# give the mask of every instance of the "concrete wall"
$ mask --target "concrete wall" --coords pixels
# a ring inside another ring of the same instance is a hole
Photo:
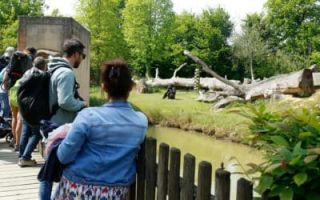
[[[90,64],[90,54],[89,50],[90,40],[90,32],[72,18],[60,17],[19,17],[18,44],[18,49],[21,50],[25,49],[27,47],[34,47],[37,49],[41,49],[59,52],[61,53],[63,43],[65,39],[76,38],[80,40],[86,47],[85,52],[87,56],[78,69],[74,69],[76,76],[77,80],[80,85],[79,91],[81,96],[89,103]]]

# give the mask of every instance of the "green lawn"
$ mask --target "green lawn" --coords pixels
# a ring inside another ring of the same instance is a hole
[[[230,136],[234,139],[241,138],[247,131],[247,120],[237,114],[230,112],[230,109],[224,109],[218,112],[214,112],[210,111],[212,104],[208,103],[197,102],[195,99],[198,95],[194,92],[178,91],[176,96],[176,100],[169,100],[167,99],[163,100],[162,97],[164,91],[160,90],[159,92],[148,94],[140,94],[133,91],[128,100],[144,112],[149,117],[149,121],[153,124],[158,124],[171,127],[176,127],[189,130],[201,131],[209,135],[213,135],[220,137]],[[90,96],[90,105],[100,105],[104,102],[105,96],[103,96],[98,88],[92,88]]]
[[[165,90],[158,90],[158,92],[146,94],[140,94],[132,91],[128,100],[147,115],[151,124],[159,124],[164,126],[181,128],[187,130],[193,130],[202,132],[208,135],[213,135],[220,138],[228,138],[237,141],[247,142],[246,137],[249,132],[248,125],[250,122],[236,112],[247,112],[246,104],[250,104],[256,106],[260,104],[264,104],[269,112],[280,112],[297,107],[309,107],[320,101],[319,100],[320,95],[318,92],[310,98],[295,99],[291,98],[283,101],[263,100],[257,101],[253,103],[240,103],[234,104],[217,112],[210,111],[212,104],[199,102],[195,100],[197,96],[196,92],[177,91],[176,100],[161,99]],[[100,105],[105,102],[106,96],[101,92],[99,88],[95,87],[90,89],[90,102],[91,106]]]

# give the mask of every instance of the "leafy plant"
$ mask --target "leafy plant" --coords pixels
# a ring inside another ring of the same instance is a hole
[[[274,198],[282,200],[297,200],[304,199],[311,200],[320,199],[320,194],[318,191],[320,187],[320,133],[319,112],[317,109],[309,110],[305,109],[291,110],[281,113],[277,113],[267,112],[263,104],[257,107],[252,106],[248,109],[251,111],[241,115],[249,118],[252,122],[250,128],[252,132],[252,139],[260,148],[264,150],[266,162],[259,165],[251,165],[250,173],[259,173],[259,182],[255,190],[261,194],[266,194],[270,198]]]

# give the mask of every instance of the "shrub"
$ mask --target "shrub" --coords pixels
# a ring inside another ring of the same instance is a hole
[[[290,110],[283,113],[277,113],[267,112],[263,104],[258,107],[251,106],[250,112],[243,115],[252,120],[250,128],[252,132],[252,141],[260,148],[264,150],[265,154],[265,162],[259,165],[251,165],[250,173],[255,173],[259,172],[259,183],[255,189],[259,194],[267,193],[269,197],[275,197],[275,199],[288,200],[299,200],[303,199],[312,200],[320,199],[320,195],[319,191],[320,185],[320,134],[319,111],[316,109],[309,110],[305,109]]]

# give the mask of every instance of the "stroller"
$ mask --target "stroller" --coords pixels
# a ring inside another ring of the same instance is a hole
[[[11,125],[11,118],[4,118],[0,116],[0,138],[5,138],[6,142],[12,144],[13,142],[13,137]]]

